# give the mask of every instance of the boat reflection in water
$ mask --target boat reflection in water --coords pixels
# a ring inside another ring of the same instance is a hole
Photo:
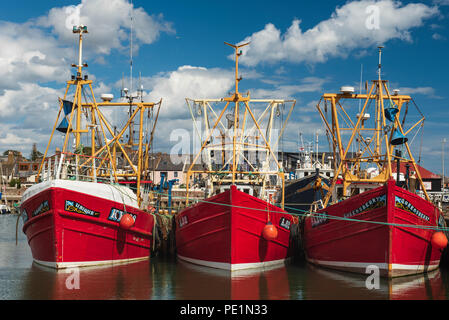
[[[368,289],[367,284],[373,284],[372,278],[368,279],[371,274],[362,275],[358,274],[332,270],[314,266],[309,264],[307,270],[305,278],[306,283],[304,287],[304,299],[309,300],[315,299],[322,300],[386,300],[445,300],[448,298],[447,285],[444,280],[444,276],[439,269],[423,274],[400,277],[391,279],[380,277],[378,288]]]
[[[76,269],[56,270],[33,263],[24,278],[21,293],[15,298],[22,300],[123,300],[131,299],[142,300],[275,300],[430,300],[449,299],[449,274],[447,270],[439,269],[425,274],[388,279],[380,277],[378,289],[368,289],[366,283],[370,274],[363,275],[332,270],[314,266],[310,264],[291,264],[276,267],[229,271],[196,265],[178,260],[155,258],[152,262],[146,261],[125,265],[79,268],[79,288],[77,288]]]
[[[176,289],[174,290],[176,294],[176,299],[185,300],[262,300],[275,300],[290,299],[290,288],[288,278],[288,273],[285,265],[279,266],[261,268],[232,271],[206,267],[185,262],[178,260],[177,264],[175,280]]]
[[[45,267],[35,263],[31,267],[29,272],[25,279],[22,299],[29,300],[37,299],[42,300],[106,300],[131,299],[146,300],[152,298],[153,286],[151,272],[151,265],[149,261],[143,261],[132,264],[103,267],[70,268],[62,270],[57,270]]]

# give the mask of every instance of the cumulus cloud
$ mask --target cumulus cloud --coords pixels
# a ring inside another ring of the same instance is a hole
[[[437,96],[435,93],[435,89],[432,87],[427,87],[417,87],[413,88],[409,87],[400,87],[399,89],[401,94],[411,95],[414,94],[418,94],[425,95],[431,98],[437,99],[441,99],[443,97]]]
[[[14,89],[17,82],[40,82],[63,81],[68,79],[70,74],[69,65],[74,62],[77,55],[76,40],[71,30],[72,23],[81,23],[87,25],[89,30],[89,35],[84,39],[86,43],[85,52],[94,52],[96,61],[105,63],[104,56],[110,54],[113,49],[122,49],[128,46],[130,26],[131,26],[130,15],[132,10],[134,18],[134,44],[136,51],[139,45],[152,43],[157,40],[161,32],[174,32],[171,23],[165,21],[161,15],[150,15],[141,8],[134,8],[127,0],[83,0],[79,5],[53,8],[47,15],[21,23],[16,23],[0,21],[0,41],[2,45],[0,52],[0,95],[4,89]],[[47,27],[51,29],[53,34],[49,34]]]
[[[399,39],[405,41],[412,41],[410,30],[423,24],[425,20],[439,14],[438,7],[417,3],[412,3],[405,5],[398,1],[388,0],[375,1],[371,0],[364,0],[350,2],[336,9],[330,18],[319,23],[314,27],[305,31],[300,28],[301,21],[296,18],[284,34],[271,23],[267,24],[264,29],[254,33],[244,39],[241,43],[252,42],[248,46],[241,48],[244,54],[240,60],[244,65],[253,66],[262,63],[275,63],[281,61],[317,63],[324,62],[333,57],[347,57],[352,51],[375,46],[393,39]]]
[[[131,28],[131,13],[133,18],[133,31],[134,49],[137,50],[140,44],[150,44],[157,40],[162,32],[175,33],[172,23],[165,21],[162,15],[150,15],[141,8],[135,8],[128,0],[82,0],[79,5],[53,8],[49,11],[48,15],[37,19],[38,25],[50,28],[59,40],[69,44],[73,44],[73,36],[71,33],[72,26],[81,24],[88,26],[89,35],[86,39],[86,43],[94,52],[102,54],[109,54],[112,49],[122,49],[127,46],[129,38],[129,32]]]
[[[154,102],[163,99],[161,113],[161,117],[169,117],[175,119],[189,114],[185,99],[186,98],[196,99],[219,98],[225,97],[234,84],[232,71],[216,68],[206,69],[208,68],[185,65],[180,67],[176,70],[152,77],[142,79],[145,88],[149,88],[150,92],[145,99]]]
[[[67,66],[69,65],[68,59],[72,56],[72,52],[66,48],[60,47],[56,40],[48,35],[42,30],[33,26],[33,24],[29,23],[20,24],[7,22],[0,22],[0,41],[2,44],[2,50],[0,50],[0,93],[6,89],[17,89],[17,82],[37,82],[62,81],[68,78],[69,75]]]
[[[0,96],[0,118],[7,119],[12,117],[25,116],[33,114],[35,116],[39,114],[46,113],[49,111],[50,105],[57,105],[57,96],[63,94],[63,90],[58,90],[46,87],[42,87],[37,84],[27,83],[23,84],[19,83],[17,89],[8,89],[4,91],[4,94]]]
[[[106,58],[114,50],[122,50],[128,46],[131,23],[131,11],[134,19],[133,28],[133,41],[135,50],[142,45],[150,44],[157,40],[162,32],[171,33],[175,32],[170,22],[165,21],[162,15],[149,14],[141,8],[136,8],[128,0],[82,0],[79,5],[52,8],[46,15],[20,23],[0,21],[0,40],[2,47],[0,54],[0,149],[14,147],[19,150],[31,148],[32,141],[42,145],[46,142],[55,120],[58,104],[58,98],[64,95],[64,82],[70,78],[70,65],[77,61],[77,39],[72,32],[72,24],[83,24],[88,26],[89,34],[85,38],[86,62],[91,58],[106,64]],[[96,93],[103,93],[111,88],[106,84],[100,83],[94,89]],[[89,74],[89,79],[95,79],[95,75]]]
[[[280,98],[289,99],[293,98],[296,94],[300,93],[311,92],[318,92],[322,91],[323,84],[327,82],[327,79],[315,77],[308,77],[301,79],[299,84],[295,85],[290,85],[280,84],[273,82],[273,89],[256,89],[252,90],[251,96],[259,98]]]

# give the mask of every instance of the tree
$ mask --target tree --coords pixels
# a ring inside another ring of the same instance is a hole
[[[10,149],[3,152],[4,157],[5,156],[7,156],[11,150],[12,154],[13,152],[13,155],[17,157],[17,156],[21,156],[21,152],[16,150],[12,150]]]

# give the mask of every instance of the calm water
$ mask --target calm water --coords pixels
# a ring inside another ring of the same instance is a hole
[[[17,217],[12,215],[0,215],[0,300],[61,299],[85,299],[114,300],[119,299],[162,300],[183,299],[181,300],[236,299],[290,300],[325,299],[375,299],[379,300],[394,299],[449,299],[449,270],[442,269],[424,276],[417,276],[398,278],[393,281],[381,280],[379,289],[368,290],[365,285],[366,276],[326,270],[312,267],[306,263],[294,264],[274,269],[254,271],[235,274],[231,277],[228,272],[178,262],[174,259],[155,258],[150,261],[121,266],[94,268],[80,268],[78,274],[73,270],[57,271],[34,264],[26,239],[22,231],[22,220],[19,220],[18,242],[16,247],[16,225]]]

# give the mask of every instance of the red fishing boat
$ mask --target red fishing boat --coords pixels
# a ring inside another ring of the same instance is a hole
[[[355,94],[352,87],[343,87],[340,94],[324,94],[317,107],[330,134],[333,144],[335,164],[335,174],[329,191],[321,204],[322,208],[307,215],[303,221],[304,245],[307,260],[312,263],[326,267],[364,273],[371,267],[378,268],[381,276],[392,277],[426,272],[437,268],[440,262],[441,250],[447,243],[447,238],[441,230],[447,230],[442,213],[429,199],[421,177],[419,166],[415,163],[406,135],[423,123],[424,117],[407,129],[403,126],[411,112],[409,106],[413,101],[408,95],[400,95],[398,91],[390,94],[387,81],[380,79],[381,58],[381,47],[379,47],[379,80],[373,80],[370,88],[366,94]],[[400,164],[407,167],[404,182],[399,179]],[[392,172],[395,165],[398,169],[396,177]],[[353,102],[361,101],[364,107]],[[350,135],[341,134],[345,129]],[[356,150],[350,156],[348,150]],[[405,107],[403,118],[399,118]]]
[[[74,27],[73,32],[79,35],[79,60],[76,73],[67,84],[64,98],[60,100],[59,112],[37,176],[39,182],[26,190],[22,198],[20,210],[24,222],[23,231],[27,236],[34,260],[38,263],[49,267],[62,268],[117,263],[129,263],[149,258],[153,237],[154,217],[143,209],[147,205],[144,200],[145,194],[141,187],[141,182],[147,169],[144,160],[148,154],[149,144],[144,144],[143,120],[148,117],[147,112],[161,104],[134,102],[142,95],[135,97],[125,96],[124,102],[111,102],[112,98],[110,94],[102,95],[102,102],[97,102],[92,89],[92,82],[83,72],[83,68],[88,66],[82,62],[82,45],[83,35],[88,29],[84,26]],[[129,118],[121,120],[127,123],[118,130],[113,130],[104,113],[105,108],[116,109],[120,107],[129,109]],[[46,157],[56,130],[63,134],[64,144],[61,151],[57,151],[53,157]],[[139,123],[139,139],[129,139],[127,144],[122,143],[125,132],[134,130],[134,121]],[[133,181],[136,188],[135,192],[119,183],[124,180]],[[71,136],[74,142],[72,151],[68,146]],[[73,93],[73,102],[66,99]],[[81,144],[86,141],[91,145],[87,147]],[[87,140],[83,139],[81,134],[85,134]]]
[[[290,242],[290,231],[294,221],[293,217],[283,209],[284,185],[284,175],[281,164],[277,161],[273,145],[276,146],[283,131],[288,118],[279,125],[280,135],[273,139],[276,120],[280,120],[285,104],[290,104],[289,117],[295,104],[295,100],[253,100],[248,96],[242,96],[238,91],[238,61],[240,48],[248,44],[237,46],[228,44],[235,49],[236,64],[235,77],[236,88],[233,96],[220,99],[187,100],[195,124],[205,123],[205,131],[201,138],[201,149],[192,161],[186,176],[187,207],[176,216],[176,246],[178,258],[192,263],[221,269],[234,270],[260,267],[285,263],[292,253]],[[205,185],[205,199],[189,200],[190,183],[193,177],[192,187]],[[249,102],[269,103],[265,108],[256,108],[263,112],[256,116]],[[211,102],[217,103],[226,102],[221,112],[214,112]],[[281,199],[280,206],[275,206],[270,199]],[[200,115],[205,118],[200,123],[193,115]],[[209,119],[215,119],[214,126],[209,126]],[[232,105],[233,110],[225,116],[226,110],[230,111]],[[197,163],[200,157],[203,163]]]
[[[260,199],[238,190],[236,186],[232,185],[230,189],[195,205],[181,212],[177,218],[177,254],[180,259],[193,263],[228,270],[233,270],[262,267],[284,263],[291,253],[290,242],[290,227],[292,223],[291,216],[279,208]],[[277,238],[268,241],[263,237],[264,229],[269,222],[277,229]]]

